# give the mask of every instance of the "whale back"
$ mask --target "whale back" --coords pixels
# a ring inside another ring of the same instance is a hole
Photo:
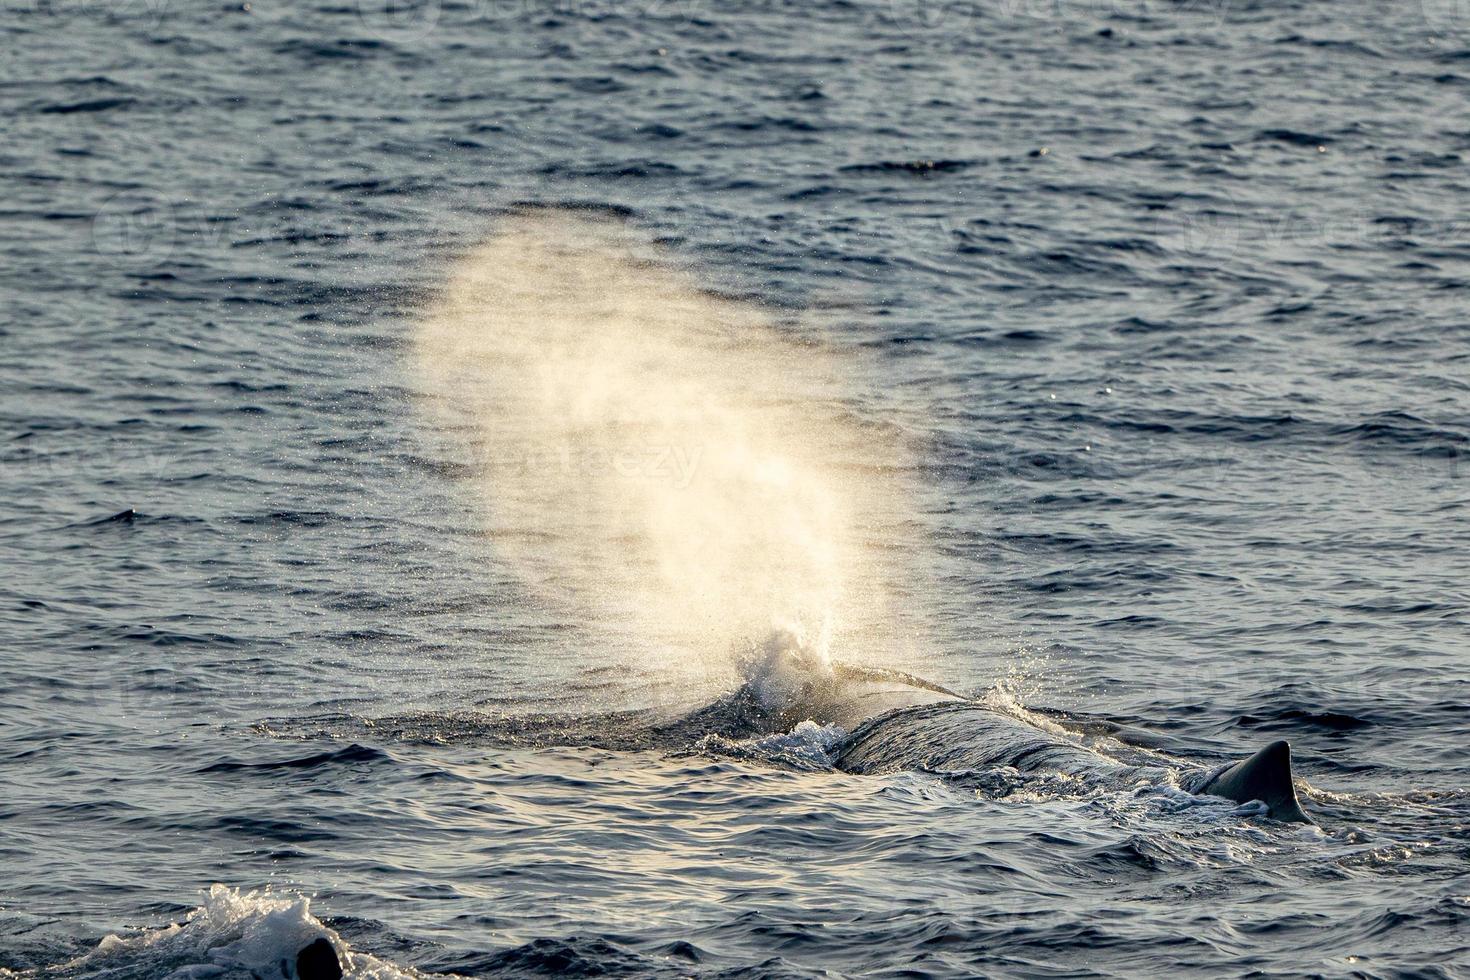
[[[874,773],[919,769],[954,773],[1001,765],[1026,771],[1049,769],[1080,775],[1137,769],[1103,755],[1068,731],[996,708],[903,672],[830,662],[813,655],[789,634],[777,632],[761,649],[753,675],[742,690],[741,703],[754,705],[770,731],[784,731],[805,720],[839,726],[850,734],[834,762],[844,771]],[[1239,802],[1262,801],[1276,821],[1312,823],[1296,796],[1288,743],[1277,740],[1243,761],[1196,779],[1190,790]]]
[[[797,698],[789,699],[778,721],[782,725],[808,719],[824,724],[835,724],[851,733],[871,719],[902,709],[914,708],[941,702],[956,702],[964,699],[959,695],[900,672],[862,668],[843,664],[832,664],[830,674],[805,682]]]

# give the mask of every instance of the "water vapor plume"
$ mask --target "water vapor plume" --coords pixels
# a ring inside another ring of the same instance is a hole
[[[666,262],[635,229],[617,221],[544,210],[504,219],[486,242],[459,261],[436,304],[418,323],[414,359],[435,424],[460,440],[477,462],[474,490],[483,505],[487,532],[527,587],[568,607],[611,646],[588,659],[639,658],[643,667],[667,663],[676,675],[730,680],[733,649],[762,644],[774,629],[789,630],[819,656],[883,657],[877,646],[893,641],[888,590],[906,571],[896,529],[912,526],[903,482],[910,470],[894,432],[862,421],[853,409],[850,358],[781,330],[759,305],[714,296]]]

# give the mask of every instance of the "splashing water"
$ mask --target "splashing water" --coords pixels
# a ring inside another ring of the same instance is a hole
[[[357,980],[408,980],[415,975],[368,954],[352,951],[342,937],[311,915],[309,899],[298,895],[277,893],[267,890],[245,891],[215,883],[204,895],[204,902],[181,923],[105,936],[94,950],[67,963],[41,971],[41,975],[116,980],[149,980],[164,976],[181,980],[247,977],[295,977],[294,962],[299,950],[312,941],[325,938],[340,958],[345,974]],[[0,970],[0,977],[21,975]]]
[[[734,665],[730,650],[761,642],[775,628],[787,630],[822,658],[838,643],[846,658],[885,654],[898,633],[886,594],[899,575],[895,529],[913,526],[905,510],[905,453],[894,434],[857,420],[850,408],[851,363],[825,347],[782,333],[759,307],[713,296],[664,262],[633,230],[619,223],[550,211],[507,218],[492,238],[457,264],[438,303],[418,324],[415,359],[434,418],[473,453],[490,536],[529,588],[572,606],[580,620],[624,637],[622,653],[728,680]]]

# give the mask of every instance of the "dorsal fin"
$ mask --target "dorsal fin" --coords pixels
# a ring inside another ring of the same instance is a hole
[[[1312,823],[1311,819],[1302,811],[1295,791],[1291,767],[1289,742],[1278,740],[1268,745],[1247,759],[1219,772],[1206,783],[1200,792],[1233,800],[1242,803],[1258,799],[1265,803],[1272,818],[1283,821]]]

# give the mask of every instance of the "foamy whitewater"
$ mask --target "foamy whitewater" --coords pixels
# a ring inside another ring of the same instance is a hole
[[[367,955],[349,951],[343,939],[311,915],[308,898],[276,895],[268,891],[242,892],[216,883],[208,891],[203,905],[191,912],[183,922],[156,929],[104,937],[95,950],[46,972],[69,976],[124,978],[170,977],[174,980],[201,980],[278,977],[288,980],[295,975],[296,952],[319,937],[328,940],[338,952],[345,974],[365,980],[396,980],[414,975]],[[6,970],[0,975],[15,976]]]
[[[815,1],[809,3],[67,2],[0,3],[0,218],[0,974],[32,980],[317,980],[335,959],[348,976],[687,978],[1254,977],[1470,978],[1470,610],[1465,557],[1470,551],[1470,254],[1463,225],[1470,23],[1463,3]],[[1217,770],[1286,739],[1308,825],[1271,820],[1264,806],[1190,792]],[[842,700],[844,677],[907,685],[947,698],[871,725]]]

